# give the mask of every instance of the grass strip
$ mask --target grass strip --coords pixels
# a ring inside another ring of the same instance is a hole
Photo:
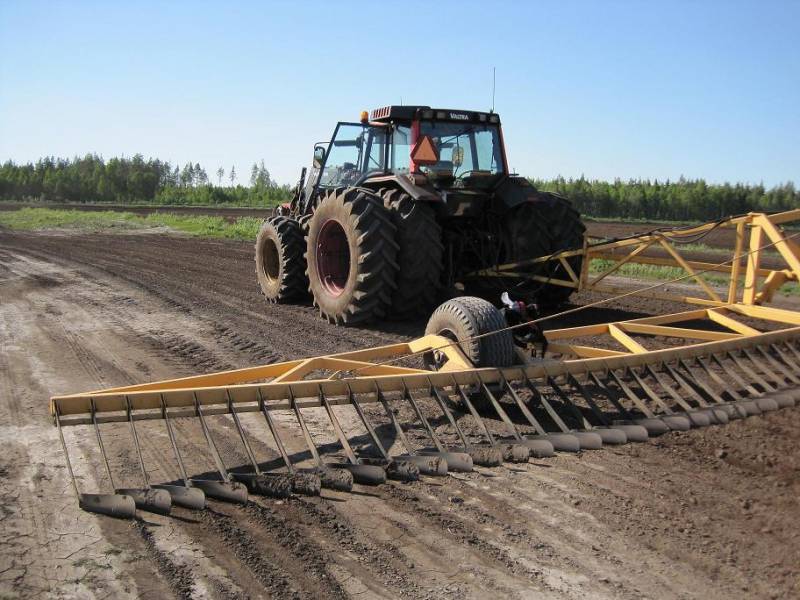
[[[156,213],[144,216],[128,212],[112,211],[91,212],[76,210],[37,208],[23,208],[16,211],[0,211],[0,226],[11,229],[34,231],[38,230],[71,229],[87,232],[129,231],[144,230],[161,227],[199,237],[244,240],[254,240],[261,225],[262,219],[251,217],[241,217],[231,222],[219,216],[199,215],[181,215],[170,213]]]

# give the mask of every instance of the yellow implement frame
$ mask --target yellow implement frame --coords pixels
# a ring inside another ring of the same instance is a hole
[[[636,264],[672,267],[683,270],[697,285],[702,295],[694,295],[690,293],[642,292],[641,296],[707,306],[719,306],[738,303],[751,305],[769,302],[775,293],[784,283],[800,281],[800,244],[782,230],[783,225],[800,220],[800,208],[776,214],[752,213],[698,226],[653,232],[625,239],[592,243],[588,237],[583,248],[525,261],[505,264],[475,272],[473,276],[520,278],[582,290],[613,294],[623,293],[630,289],[608,283],[609,278],[626,265]],[[720,264],[689,259],[682,254],[680,246],[715,229],[733,229],[735,236],[735,245],[730,258],[721,257]],[[556,261],[563,267],[569,279],[553,278],[528,272],[534,266]],[[766,245],[786,263],[782,269],[772,269],[761,267]],[[728,278],[727,293],[717,290],[707,278],[708,273]],[[576,274],[566,259],[576,256],[583,256],[581,272]],[[592,274],[591,263],[602,260],[612,263],[599,272]],[[666,256],[653,256],[655,249],[662,251]]]
[[[350,393],[369,395],[362,402],[374,402],[376,390],[391,392],[496,382],[603,371],[705,356],[797,339],[800,335],[800,313],[771,307],[736,304],[659,316],[547,331],[548,359],[533,360],[521,354],[522,365],[503,369],[474,367],[450,339],[430,334],[411,342],[203,375],[53,397],[50,404],[51,415],[60,414],[62,425],[89,424],[93,405],[98,422],[124,422],[127,403],[136,412],[135,419],[160,419],[160,408],[185,409],[185,416],[195,414],[195,401],[205,407],[204,414],[226,414],[234,403],[240,413],[260,410],[260,402],[266,402],[268,410],[290,410],[293,402],[300,408],[320,406],[319,392],[327,396],[331,405],[351,404]],[[446,361],[439,371],[395,366],[391,361],[427,352],[441,352]],[[641,336],[681,339],[684,344],[663,349],[647,350]],[[763,332],[741,321],[741,317],[768,321],[785,327],[776,331]],[[600,344],[584,345],[573,342],[588,337],[601,340]],[[693,325],[679,328],[678,323]]]

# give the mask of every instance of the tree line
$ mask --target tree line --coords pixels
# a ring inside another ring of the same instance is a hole
[[[687,179],[681,178],[676,181],[618,180],[611,182],[585,179],[565,179],[560,177],[552,180],[530,180],[537,188],[558,193],[570,199],[575,207],[583,214],[593,217],[623,219],[680,221],[711,221],[727,216],[751,212],[778,212],[800,207],[800,193],[791,181],[768,189],[761,184],[710,184],[701,179]]]
[[[141,155],[105,160],[95,154],[70,159],[45,157],[35,163],[17,164],[9,160],[0,167],[0,200],[93,203],[150,203],[176,205],[204,205],[227,204],[250,206],[271,206],[291,199],[290,186],[276,184],[262,161],[251,166],[248,186],[237,183],[236,169],[220,167],[210,176],[199,163],[186,163],[183,167],[155,159],[144,159]],[[760,184],[710,184],[701,179],[604,181],[560,178],[549,180],[530,180],[537,188],[557,192],[570,199],[583,215],[604,218],[682,221],[705,221],[751,211],[774,212],[800,207],[800,193],[791,182],[767,188]]]
[[[263,160],[251,167],[249,187],[237,184],[237,175],[233,165],[228,172],[223,166],[217,169],[212,180],[205,169],[198,163],[187,163],[182,167],[156,159],[145,159],[140,153],[130,158],[112,158],[107,161],[95,154],[70,159],[44,157],[35,163],[17,164],[7,160],[0,168],[0,200],[90,203],[146,203],[188,205],[239,204],[253,206],[271,206],[288,200],[291,195],[290,186],[281,186],[272,180]]]

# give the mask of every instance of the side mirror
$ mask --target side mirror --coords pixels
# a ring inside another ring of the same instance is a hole
[[[320,169],[324,163],[325,157],[325,148],[322,146],[314,146],[313,164],[314,168]]]

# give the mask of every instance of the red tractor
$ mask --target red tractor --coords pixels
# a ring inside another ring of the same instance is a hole
[[[573,289],[548,283],[546,279],[569,279],[559,260],[522,267],[532,274],[543,276],[545,280],[494,277],[477,273],[500,264],[518,262],[582,246],[585,229],[576,210],[562,196],[537,190],[526,179],[509,173],[499,116],[495,113],[430,108],[426,106],[390,106],[362,113],[361,123],[339,122],[329,143],[316,145],[310,173],[304,168],[291,203],[282,206],[263,225],[257,238],[255,258],[258,280],[269,302],[304,301],[310,294],[323,316],[334,323],[355,324],[382,318],[405,318],[425,315],[443,298],[469,293],[498,302],[502,291],[507,290],[517,299],[551,306],[566,301]],[[574,272],[580,272],[580,256],[568,259]]]

